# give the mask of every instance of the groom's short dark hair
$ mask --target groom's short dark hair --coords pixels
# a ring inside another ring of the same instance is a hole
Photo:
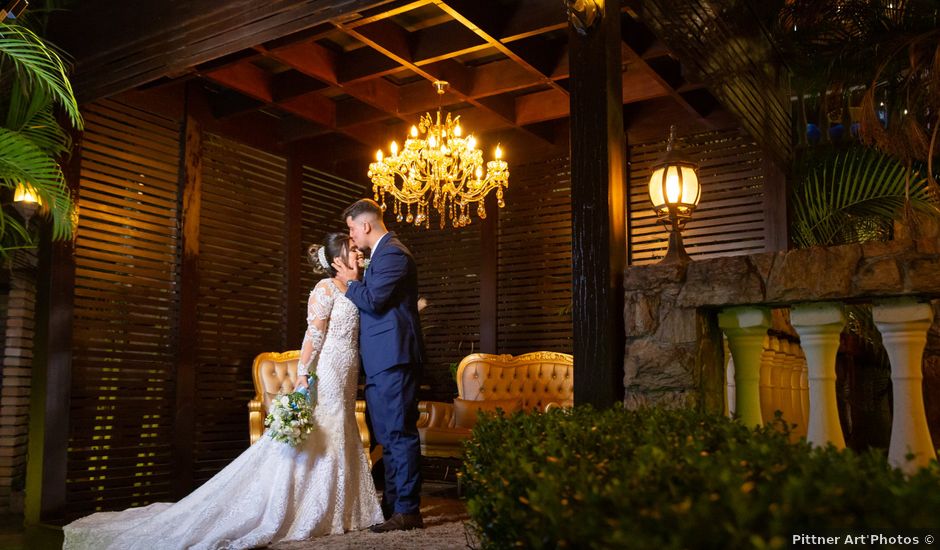
[[[383,215],[383,211],[381,207],[375,200],[365,198],[367,199],[360,199],[348,207],[347,207],[342,216],[342,221],[345,222],[347,218],[351,218],[355,219],[359,216],[366,213],[374,214],[378,219],[382,219]]]

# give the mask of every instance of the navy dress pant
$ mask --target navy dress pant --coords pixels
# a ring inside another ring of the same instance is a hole
[[[393,367],[366,378],[365,397],[376,441],[383,446],[383,460],[385,472],[385,489],[383,499],[386,505],[395,513],[411,514],[419,512],[421,483],[420,466],[420,442],[416,425],[418,416],[417,396],[419,365],[406,364]]]

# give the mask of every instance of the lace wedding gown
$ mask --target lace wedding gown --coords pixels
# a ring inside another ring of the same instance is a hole
[[[64,550],[140,549],[144,550],[183,549],[228,550],[245,549],[288,540],[296,540],[360,529],[384,521],[363,449],[354,412],[358,375],[358,310],[327,278],[317,283],[308,303],[308,327],[301,352],[300,373],[315,364],[316,384],[315,429],[298,448],[274,441],[267,434],[201,487],[177,503],[158,503],[119,512],[99,512],[76,521],[64,527]]]

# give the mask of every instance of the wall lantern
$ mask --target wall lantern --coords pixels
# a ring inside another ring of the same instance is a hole
[[[29,221],[43,203],[38,195],[30,185],[23,183],[18,183],[15,189],[13,203],[14,207],[24,220],[24,225],[28,226]]]
[[[701,190],[696,173],[698,166],[682,157],[674,148],[676,128],[674,124],[670,129],[670,134],[665,156],[653,167],[653,172],[649,182],[649,193],[653,208],[660,222],[664,224],[670,232],[667,252],[660,264],[684,263],[692,260],[684,249],[681,236],[681,229],[690,218],[700,199]]]

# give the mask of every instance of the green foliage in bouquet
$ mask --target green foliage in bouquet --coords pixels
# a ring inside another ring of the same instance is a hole
[[[811,448],[806,442],[791,444],[782,423],[754,430],[726,418],[691,410],[596,411],[588,407],[537,414],[482,417],[465,449],[465,460],[461,475],[468,494],[468,509],[483,548],[630,548],[634,549],[753,548],[787,548],[793,534],[826,528],[852,530],[868,528],[940,528],[940,467],[935,463],[910,478],[888,466],[882,454]]]
[[[264,422],[268,430],[268,434],[273,440],[296,446],[300,444],[313,429],[313,417],[309,394],[305,391],[296,391],[289,394],[280,394],[273,399],[267,416]]]

